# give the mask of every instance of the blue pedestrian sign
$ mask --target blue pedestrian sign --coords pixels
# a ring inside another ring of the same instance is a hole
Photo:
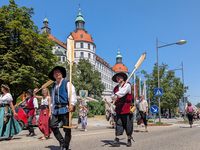
[[[162,96],[163,94],[162,88],[159,88],[155,89],[155,96]]]
[[[150,109],[153,114],[154,114],[158,113],[159,109],[156,105],[153,105]]]

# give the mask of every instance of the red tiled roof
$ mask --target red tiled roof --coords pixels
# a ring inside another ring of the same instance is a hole
[[[111,68],[116,72],[127,72],[128,74],[128,70],[127,67],[123,64],[116,64]]]
[[[67,44],[63,42],[62,42],[53,36],[54,35],[49,34],[49,38],[56,42],[58,43],[56,44],[58,44],[64,48],[67,49]]]
[[[90,34],[86,32],[83,30],[77,30],[75,33],[75,30],[72,34],[72,35],[74,39],[74,41],[86,41],[94,44],[93,40]],[[81,35],[82,33],[82,37],[81,39]]]
[[[109,68],[112,69],[112,68],[105,60],[101,58],[97,55],[95,53],[96,59],[96,60],[100,62]]]

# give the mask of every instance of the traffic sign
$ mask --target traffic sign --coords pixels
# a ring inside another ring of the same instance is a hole
[[[163,94],[162,88],[159,88],[155,89],[155,96],[162,96]]]
[[[153,105],[150,109],[153,114],[154,114],[158,113],[159,109],[156,105]]]

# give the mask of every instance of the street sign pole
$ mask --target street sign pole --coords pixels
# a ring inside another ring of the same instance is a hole
[[[156,89],[155,90],[155,96],[158,96],[159,104],[159,122],[161,122],[161,115],[160,102],[160,96],[164,95],[163,94],[162,88],[158,88]]]
[[[152,105],[154,106],[151,106],[150,110],[154,116],[154,125],[155,123],[155,114],[159,112],[159,109],[156,105]]]

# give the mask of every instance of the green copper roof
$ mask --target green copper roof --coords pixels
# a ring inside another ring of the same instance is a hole
[[[45,17],[46,18],[42,21],[44,22],[48,22],[48,19]]]
[[[65,53],[62,49],[58,48],[59,49],[56,49],[55,53],[58,55],[65,55]]]
[[[84,18],[83,20],[83,14],[82,16],[81,12],[79,8],[79,14],[78,14],[76,19],[75,22],[78,21],[84,21],[85,22]]]
[[[118,51],[116,58],[122,58],[121,53]]]

